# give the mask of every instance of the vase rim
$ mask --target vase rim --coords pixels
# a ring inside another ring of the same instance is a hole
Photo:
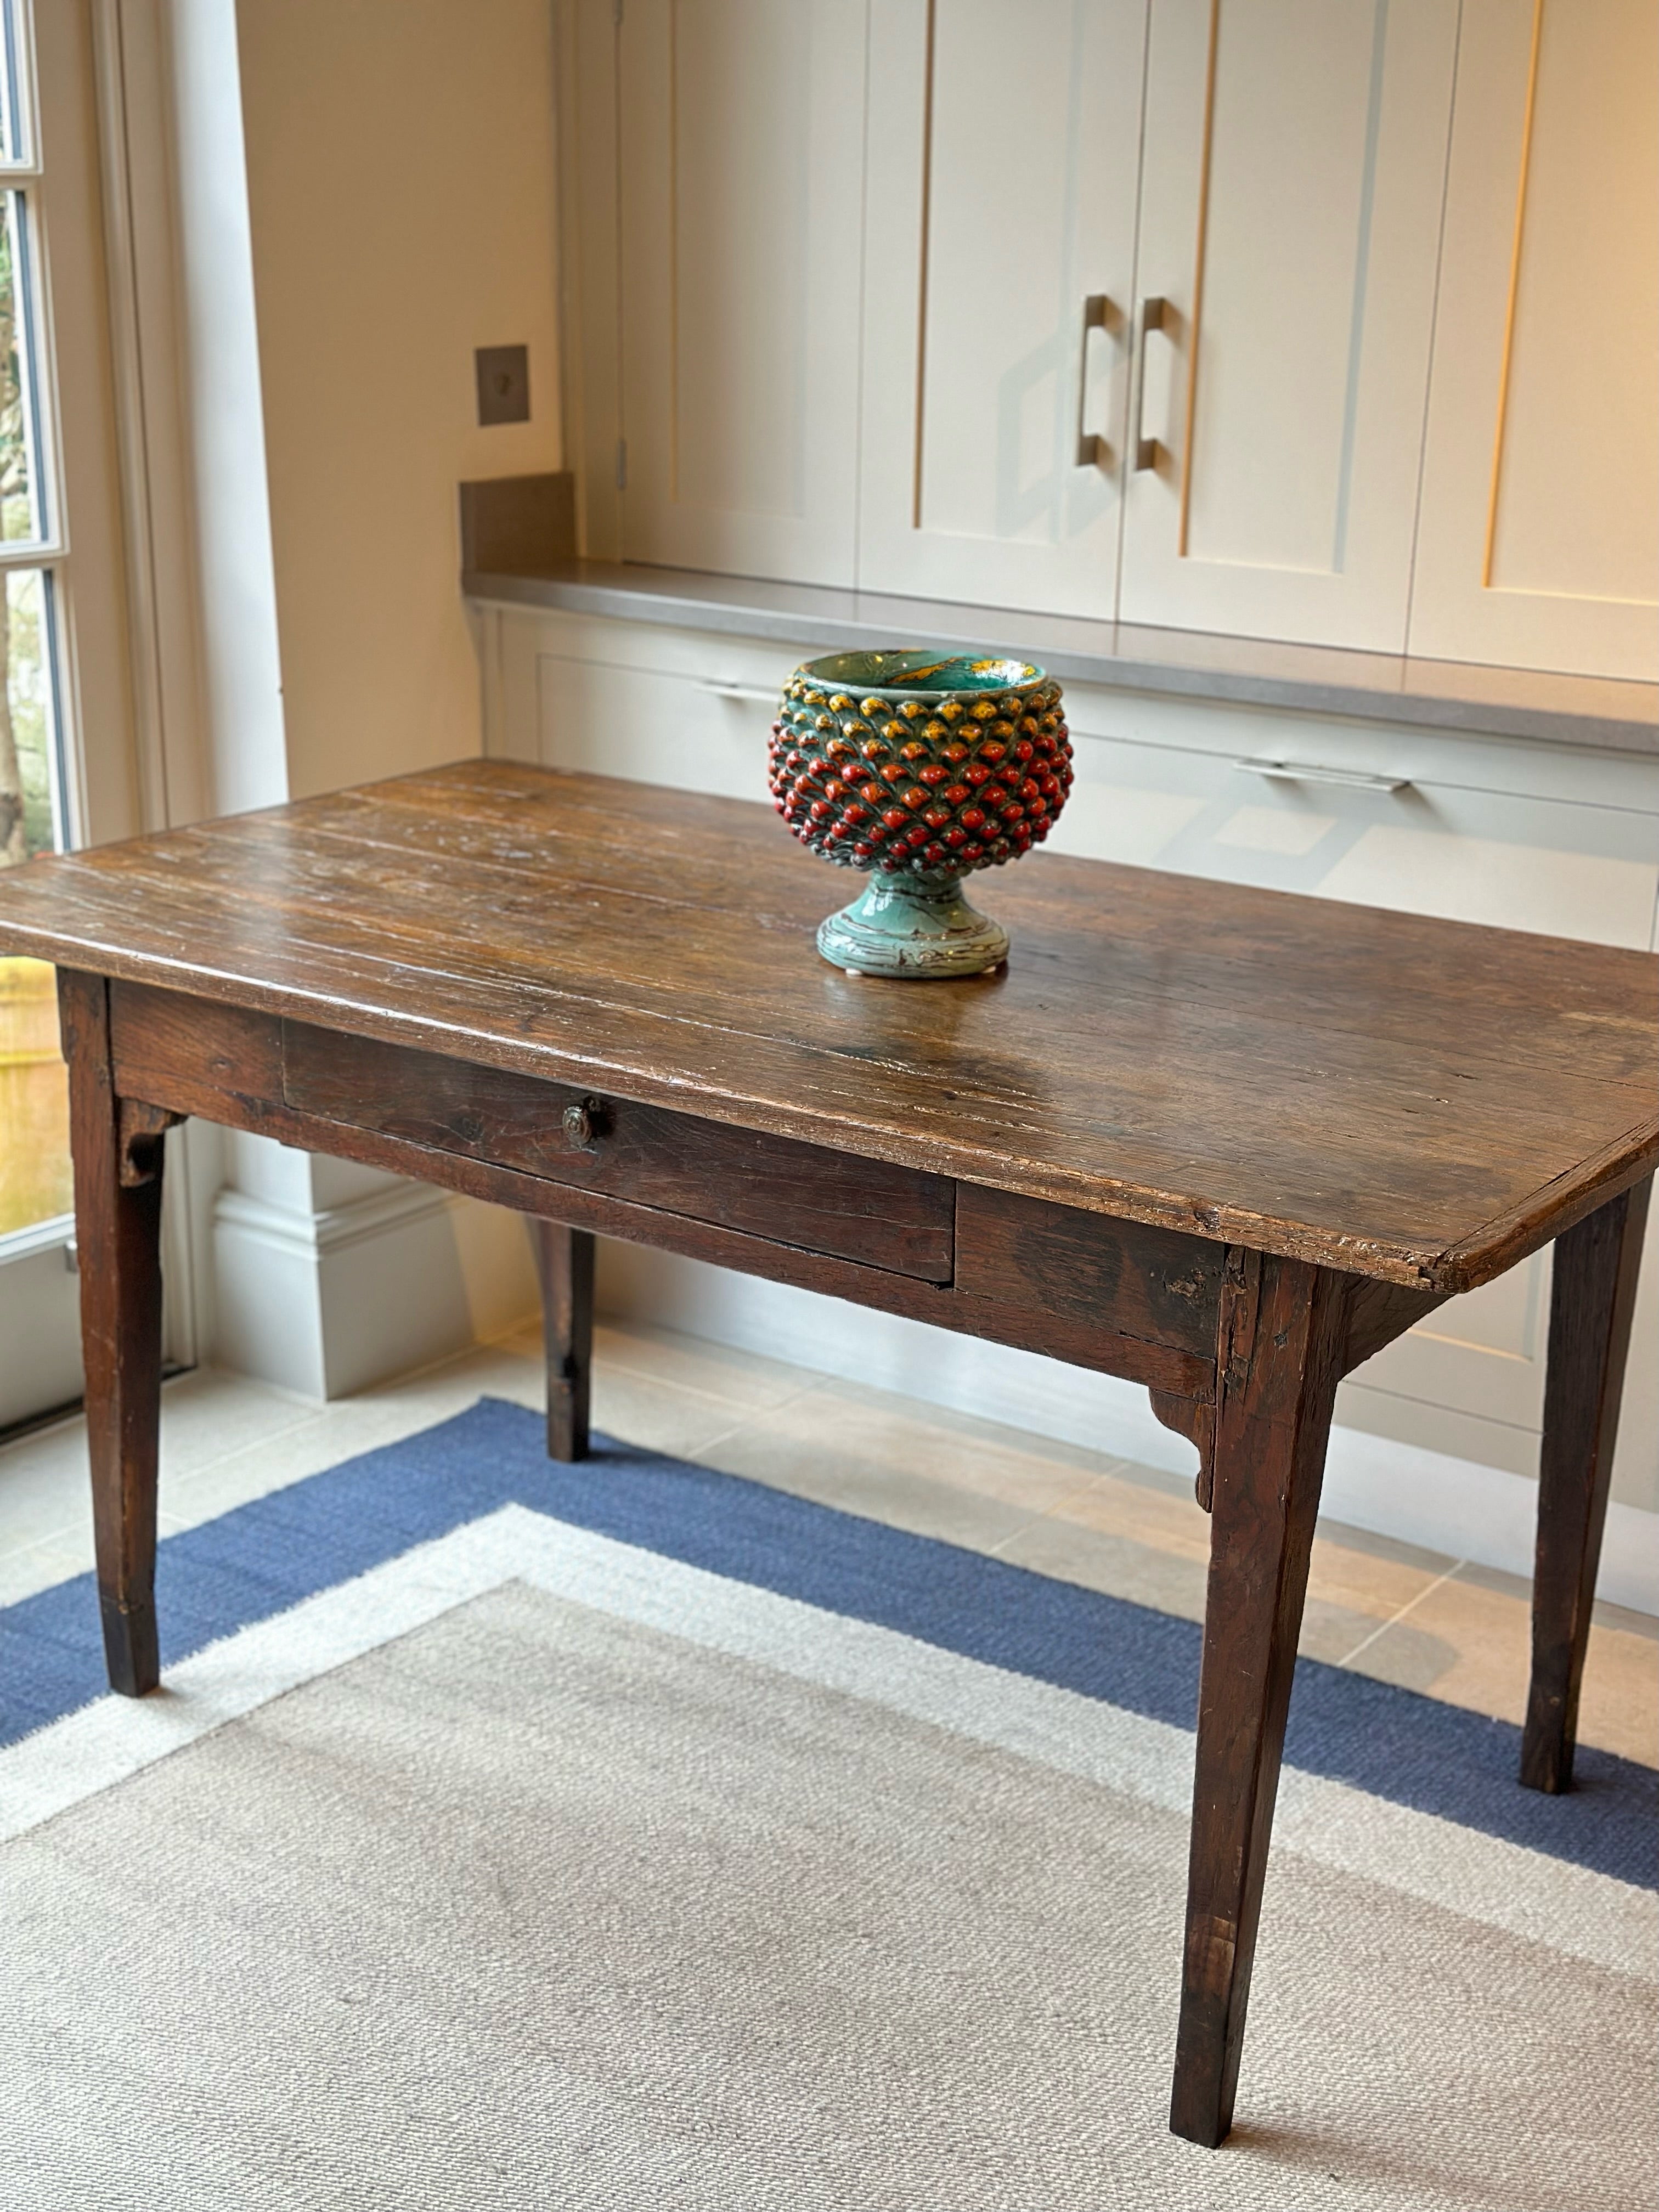
[[[1033,689],[1047,681],[1046,671],[1019,656],[944,648],[919,648],[904,650],[856,649],[826,656],[802,664],[796,674],[815,685],[896,698],[978,698],[997,692]]]

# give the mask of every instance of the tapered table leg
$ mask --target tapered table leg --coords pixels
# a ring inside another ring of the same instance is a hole
[[[595,1241],[592,1232],[539,1220],[535,1224],[538,1268],[542,1282],[547,1384],[547,1449],[550,1457],[564,1462],[581,1460],[588,1454],[595,1256]]]
[[[1519,1776],[1523,1785],[1553,1794],[1571,1788],[1578,1702],[1602,1538],[1651,1177],[1604,1205],[1566,1231],[1556,1241],[1547,1371],[1534,1595],[1532,1671]]]
[[[1209,2147],[1224,2141],[1231,2120],[1280,1759],[1310,1553],[1346,1323],[1346,1279],[1296,1261],[1264,1259],[1252,1342],[1223,1381],[1218,1409],[1212,1502],[1212,1542],[1202,1658],[1183,1976],[1170,2119],[1174,2133]]]
[[[114,1691],[137,1697],[156,1686],[159,1668],[154,1594],[161,1352],[161,1214],[162,1152],[158,1133],[125,1149],[110,1056],[107,982],[103,977],[61,969],[58,975],[60,1023],[68,1066],[88,1432],[93,1496],[96,1566],[108,1676]]]

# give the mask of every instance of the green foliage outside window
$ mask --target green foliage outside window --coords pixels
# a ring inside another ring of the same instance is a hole
[[[0,593],[0,866],[12,865],[54,843],[41,576],[38,572],[14,571],[6,574]],[[5,220],[0,222],[0,541],[27,539],[36,532],[15,280],[15,207],[13,195],[3,195]]]

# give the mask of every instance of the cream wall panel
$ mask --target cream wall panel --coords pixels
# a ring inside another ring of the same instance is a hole
[[[1146,0],[877,0],[872,15],[860,577],[865,586],[1080,614],[1109,615],[1114,605],[1121,512]],[[1000,121],[1009,88],[1018,87],[1018,112]],[[1096,442],[1080,460],[1079,433]],[[1088,299],[1105,303],[1085,322]]]
[[[628,0],[618,33],[622,405],[627,477],[621,501],[623,553],[630,559],[809,581],[854,581],[866,0]]]
[[[1659,670],[1659,9],[1650,0],[1465,0],[1411,641],[1418,654],[1649,678]]]
[[[1454,61],[1455,10],[1441,0],[1155,0],[1148,58],[1138,289],[1170,302],[1163,328],[1145,337],[1139,428],[1158,447],[1156,465],[1130,472],[1119,609],[1126,620],[1395,651],[1404,646]]]

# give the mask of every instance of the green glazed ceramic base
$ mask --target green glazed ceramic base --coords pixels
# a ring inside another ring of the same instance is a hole
[[[817,948],[827,960],[848,971],[912,979],[972,975],[998,967],[1006,957],[1010,943],[1005,929],[975,909],[963,896],[959,877],[913,874],[902,877],[872,875],[858,900],[823,921],[817,932]]]

